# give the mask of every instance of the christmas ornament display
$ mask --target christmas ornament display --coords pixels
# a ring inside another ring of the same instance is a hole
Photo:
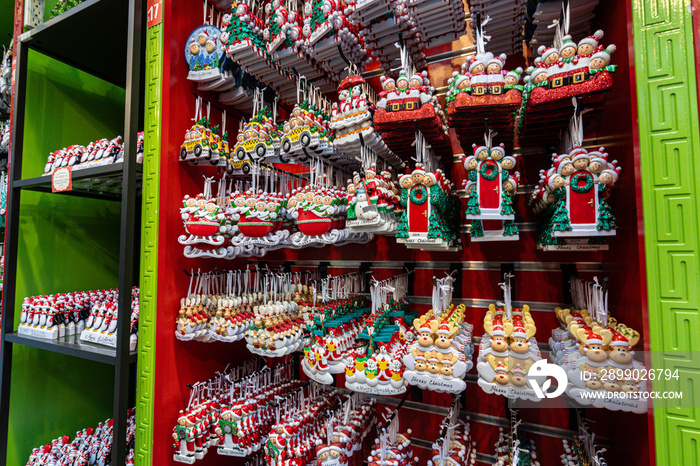
[[[506,431],[501,427],[499,430],[499,436],[494,446],[495,451],[493,464],[497,466],[515,466],[519,465],[534,466],[540,466],[537,456],[536,448],[534,440],[526,438],[519,428],[522,421],[519,417],[518,409],[509,409],[510,429]]]
[[[518,398],[535,401],[541,400],[530,386],[531,382],[526,376],[531,366],[542,358],[535,338],[536,328],[527,304],[521,309],[511,307],[511,287],[510,280],[513,276],[507,273],[500,285],[503,290],[504,302],[498,302],[499,308],[491,304],[484,318],[485,333],[481,340],[477,362],[477,370],[479,375],[478,384],[487,393],[498,394],[513,399]]]
[[[432,446],[432,459],[428,461],[427,466],[473,466],[476,462],[476,442],[472,440],[471,433],[471,427],[467,416],[467,423],[458,419],[460,410],[459,405],[459,396],[453,396],[453,400],[447,416],[443,422],[440,436]]]
[[[590,151],[580,146],[583,139],[582,117],[580,115],[572,117],[572,124],[569,134],[571,138],[562,154],[552,154],[552,166],[549,170],[540,172],[540,182],[530,197],[530,205],[534,211],[542,216],[545,222],[538,239],[538,248],[545,250],[585,250],[608,249],[606,237],[615,235],[617,227],[608,200],[621,171],[616,160],[609,161],[604,147]]]
[[[359,274],[350,274],[345,276],[326,278],[320,281],[320,297],[322,301],[308,310],[309,315],[312,319],[307,326],[311,333],[305,343],[304,352],[304,357],[301,363],[301,367],[308,377],[316,382],[324,384],[332,384],[334,380],[333,375],[345,372],[347,359],[352,355],[356,341],[363,327],[365,317],[370,311],[369,302],[355,295],[359,290]]]
[[[606,450],[606,448],[601,448],[595,440],[595,435],[589,427],[586,419],[583,418],[577,410],[578,432],[574,434],[571,440],[563,439],[562,444],[565,452],[561,456],[561,464],[564,466],[575,466],[589,464],[597,464],[603,466],[607,466],[607,463],[602,455]]]
[[[118,300],[118,290],[105,290],[105,296],[103,301],[94,305],[90,314],[85,322],[85,329],[80,332],[80,340],[86,342],[98,344],[116,348],[117,344],[117,321],[119,313]],[[139,287],[133,287],[131,295],[130,316],[130,351],[135,351],[137,346],[138,338],[139,298]]]
[[[434,281],[433,289],[433,308],[425,314],[413,321],[414,328],[419,337],[410,345],[410,351],[402,357],[406,368],[404,376],[408,383],[426,389],[441,392],[460,393],[466,389],[465,375],[473,366],[471,359],[473,348],[472,340],[473,326],[464,321],[465,305],[454,306],[451,301],[453,278],[450,276]]]
[[[484,120],[488,121],[487,135],[490,130],[503,135],[515,135],[515,118],[522,102],[520,79],[521,67],[511,71],[504,71],[506,54],[495,55],[486,51],[486,44],[490,37],[484,35],[483,27],[489,20],[482,21],[478,15],[475,22],[477,54],[462,65],[461,72],[453,72],[453,76],[448,81],[448,93],[446,99],[450,126],[454,128],[462,146],[466,153],[471,152],[471,144],[480,138]],[[514,142],[510,137],[504,141],[508,148],[512,148]]]
[[[65,167],[72,167],[73,170],[108,165],[116,163],[123,162],[124,149],[121,135],[111,140],[103,139],[89,143],[87,146],[77,145],[72,145],[62,149],[54,151],[48,156],[43,175],[51,175],[55,169]]]
[[[406,466],[415,465],[418,461],[418,457],[414,457],[411,442],[411,429],[407,429],[404,433],[399,431],[399,420],[397,415],[406,398],[405,394],[397,408],[389,414],[388,418],[384,415],[385,423],[378,427],[378,437],[375,441],[375,447],[371,450],[370,454],[367,458],[367,464],[371,466],[380,466],[390,464],[397,464]]]
[[[213,88],[211,85],[207,86],[207,90],[214,90],[220,88],[228,88],[233,80],[233,76],[230,70],[227,70],[228,76],[222,69],[225,63],[231,64],[230,60],[226,60],[226,57],[219,44],[221,32],[216,26],[209,24],[205,24],[196,28],[189,36],[186,41],[185,52],[185,59],[189,67],[189,72],[186,79],[197,82],[208,83],[215,81],[216,85]],[[206,5],[205,7],[205,18],[206,16]]]
[[[213,178],[205,178],[204,188],[202,193],[193,198],[186,194],[183,198],[183,207],[179,209],[187,235],[181,235],[178,239],[179,243],[185,245],[184,253],[185,257],[208,257],[223,258],[234,252],[232,247],[230,250],[224,245],[232,232],[232,228],[225,214],[226,203],[224,195],[212,197],[211,186]]]
[[[403,358],[408,351],[410,343],[416,337],[405,322],[409,315],[408,304],[405,300],[408,275],[403,274],[380,282],[375,281],[370,291],[372,302],[371,312],[364,318],[364,327],[357,337],[358,343],[354,345],[354,351],[345,359],[345,385],[349,390],[373,394],[393,395],[404,393],[407,389],[407,383],[403,375],[405,369]]]
[[[516,169],[517,161],[516,156],[506,154],[505,144],[501,144],[495,147],[492,143],[492,134],[487,134],[484,144],[472,144],[472,155],[463,159],[464,167],[469,177],[464,181],[468,199],[466,214],[467,220],[471,220],[470,237],[472,241],[494,241],[519,240],[518,228],[515,222],[515,213],[513,207],[513,198],[516,193],[520,180],[520,174]]]
[[[461,248],[461,238],[458,229],[458,213],[451,191],[451,184],[439,169],[434,172],[426,171],[421,164],[417,163],[412,173],[403,175],[398,179],[401,188],[400,205],[406,209],[402,214],[396,233],[397,242],[405,245],[409,248],[416,248],[428,250],[440,250],[455,251]]]
[[[338,161],[343,155],[334,151],[333,136],[329,128],[329,120],[328,116],[308,100],[304,99],[301,104],[294,107],[288,120],[281,125],[279,161],[283,163],[294,161],[305,163],[318,156],[326,160]]]
[[[208,380],[191,385],[191,393],[186,409],[180,411],[172,435],[175,442],[173,460],[180,463],[192,464],[206,455],[211,447],[216,449],[219,455],[244,457],[260,450],[265,440],[261,433],[274,422],[272,404],[276,398],[284,396],[298,389],[298,382],[290,381],[291,371],[291,363],[279,365],[273,368],[261,367],[260,359],[255,359],[226,371]]]
[[[380,94],[373,120],[375,128],[382,133],[382,138],[391,150],[405,159],[410,159],[415,151],[415,141],[414,134],[419,131],[435,152],[439,154],[448,154],[451,150],[446,117],[434,93],[435,88],[431,86],[427,71],[418,72],[410,60],[404,47],[401,55],[402,70],[397,80],[385,75],[380,78],[383,90]]]
[[[116,330],[118,311],[117,303],[118,289],[104,289],[84,292],[61,293],[29,297],[24,298],[20,315],[18,334],[39,338],[56,339],[80,334],[82,340],[109,346],[116,347]],[[130,343],[131,351],[136,350],[139,307],[138,301],[139,289],[135,286],[132,290],[131,315],[131,334]]]
[[[232,151],[236,160],[241,161],[247,160],[253,163],[259,160],[270,159],[274,157],[279,150],[279,134],[271,111],[266,107],[262,105],[262,93],[256,91],[254,113],[253,117],[245,125],[241,120],[241,126],[238,133],[236,143]]]
[[[3,53],[2,62],[0,62],[0,112],[3,114],[9,114],[11,101],[11,92],[12,88],[11,84],[13,47],[13,41],[10,41],[9,47],[5,48]],[[8,138],[9,136],[9,128],[8,131]]]
[[[96,428],[89,427],[77,432],[73,441],[68,435],[55,439],[50,443],[33,449],[28,459],[27,466],[53,465],[78,466],[88,465],[105,466],[110,464],[113,435],[113,419],[108,419],[104,422],[100,422]],[[134,453],[134,445],[136,424],[135,419],[135,407],[128,410],[126,433],[126,446],[128,452],[125,465],[133,465],[135,460]]]
[[[612,54],[616,48],[613,44],[605,47],[601,43],[604,34],[601,29],[575,43],[568,31],[568,22],[565,20],[561,27],[557,25],[554,41],[551,46],[541,45],[536,49],[538,55],[535,59],[535,66],[527,68],[524,80],[526,84],[523,91],[521,118],[519,125],[520,140],[527,140],[528,144],[546,141],[552,137],[556,137],[561,129],[566,127],[571,113],[571,98],[581,99],[580,106],[584,106],[589,111],[599,110],[604,107],[605,95],[612,87],[614,73],[617,65],[610,64]]]
[[[607,304],[607,293],[600,285],[572,278],[571,283],[572,296],[575,305],[573,309],[563,309],[559,308],[555,310],[562,327],[553,331],[549,346],[553,349],[554,360],[566,370],[568,378],[567,394],[573,399],[585,405],[592,405],[609,409],[642,413],[647,411],[647,399],[636,399],[635,395],[646,390],[646,380],[642,375],[645,369],[642,363],[634,360],[635,353],[632,349],[640,339],[639,333],[608,316]],[[617,397],[608,396],[595,397],[592,393],[617,392]],[[625,392],[631,396],[625,397]]]

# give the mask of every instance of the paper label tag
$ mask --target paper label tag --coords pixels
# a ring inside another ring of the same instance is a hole
[[[52,193],[68,191],[72,190],[72,167],[65,167],[63,168],[59,168],[53,171],[52,176]]]
[[[147,21],[147,28],[150,28],[162,22],[162,0],[148,0]]]

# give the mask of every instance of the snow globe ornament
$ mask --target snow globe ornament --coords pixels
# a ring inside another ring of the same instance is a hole
[[[187,39],[185,49],[185,60],[189,67],[188,80],[200,82],[211,81],[217,79],[221,76],[221,64],[224,54],[219,45],[219,40],[221,32],[217,27],[209,24],[205,24],[197,28],[191,33]]]
[[[520,174],[516,170],[517,160],[515,156],[506,154],[506,149],[504,145],[492,146],[490,133],[485,139],[484,145],[478,144],[472,144],[472,155],[463,159],[463,164],[468,176],[465,186],[468,197],[466,215],[467,220],[471,220],[470,236],[472,241],[496,241],[519,240],[518,229],[515,223],[515,212],[513,208],[513,198],[516,194],[520,179]]]

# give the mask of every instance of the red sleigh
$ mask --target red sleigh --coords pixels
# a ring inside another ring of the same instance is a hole
[[[273,222],[269,220],[265,220],[257,218],[252,218],[248,219],[246,215],[243,215],[237,225],[239,230],[244,236],[260,238],[268,235],[274,230],[275,226]]]
[[[300,210],[297,224],[300,232],[308,236],[320,236],[330,231],[333,223],[331,217],[321,217],[315,214],[314,212],[306,210]]]

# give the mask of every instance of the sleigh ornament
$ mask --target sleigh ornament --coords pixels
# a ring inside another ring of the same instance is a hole
[[[617,65],[610,65],[611,55],[617,50],[614,45],[604,46],[601,42],[604,35],[603,30],[598,30],[592,35],[582,38],[577,44],[568,33],[569,15],[568,10],[563,10],[560,20],[556,22],[556,31],[552,46],[541,45],[538,49],[534,64],[526,70],[525,83],[519,128],[519,138],[529,144],[550,140],[558,135],[560,130],[566,127],[570,118],[572,107],[572,98],[577,100],[580,107],[584,107],[590,112],[601,110],[605,104],[605,95],[612,87],[614,73]]]

